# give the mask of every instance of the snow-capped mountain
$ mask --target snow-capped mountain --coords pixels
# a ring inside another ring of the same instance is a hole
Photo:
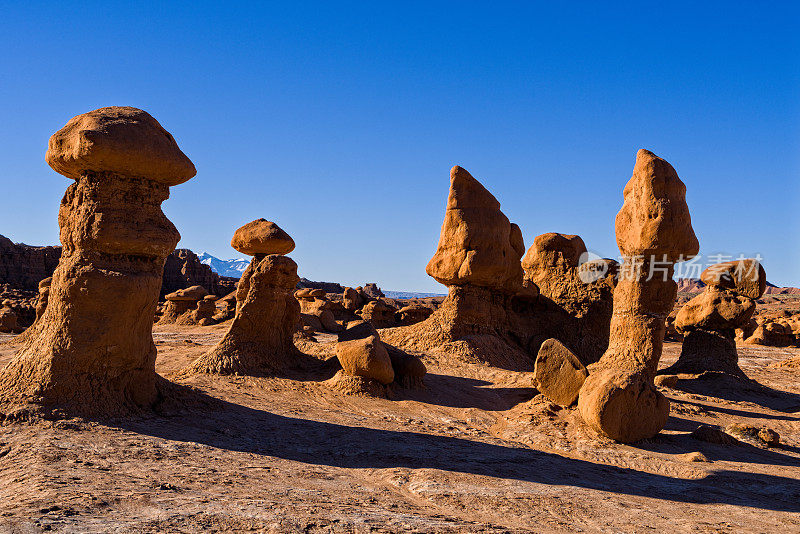
[[[250,262],[250,259],[244,259],[244,258],[224,260],[218,258],[206,252],[203,252],[197,256],[202,263],[208,265],[212,270],[222,276],[224,276],[240,278],[243,272]]]

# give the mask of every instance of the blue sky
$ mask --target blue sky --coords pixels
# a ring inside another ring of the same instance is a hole
[[[294,237],[301,276],[355,285],[373,281],[391,290],[444,291],[423,271],[437,244],[452,164],[464,166],[498,198],[507,216],[521,227],[528,246],[536,235],[551,231],[580,234],[590,249],[604,256],[617,256],[613,224],[638,148],[647,148],[671,162],[687,186],[687,199],[703,254],[761,255],[770,281],[779,285],[800,285],[800,9],[793,3],[686,2],[632,3],[484,3],[262,3],[227,5],[210,3],[98,3],[29,5],[3,2],[0,36],[1,189],[0,234],[31,245],[57,243],[57,206],[69,180],[53,172],[43,160],[48,137],[74,115],[107,105],[130,105],[147,110],[169,130],[199,170],[194,180],[173,189],[163,209],[183,234],[180,246],[226,258],[240,256],[228,246],[234,229],[260,216],[275,221]]]

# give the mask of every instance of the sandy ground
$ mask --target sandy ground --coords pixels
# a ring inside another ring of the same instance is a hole
[[[424,390],[396,390],[391,399],[352,397],[333,392],[314,378],[199,377],[179,382],[185,386],[177,401],[156,414],[119,420],[88,421],[77,419],[0,426],[0,532],[212,532],[216,531],[337,532],[800,532],[800,388],[795,371],[769,365],[800,354],[800,350],[741,346],[742,369],[767,388],[741,390],[682,380],[678,390],[663,389],[673,403],[667,428],[653,440],[624,446],[597,437],[582,424],[575,409],[559,409],[533,390],[531,374],[451,361],[435,354],[423,356],[429,371]],[[217,342],[226,326],[209,327],[157,326],[158,371],[167,378]],[[767,426],[781,434],[781,448],[764,449],[745,444],[720,445],[694,440],[688,434],[701,423],[723,426],[735,422]],[[300,343],[301,350],[322,357],[332,354],[333,336],[321,336],[318,343]],[[680,352],[680,344],[668,344],[662,366],[671,364]],[[7,361],[16,347],[0,344],[0,363]],[[708,461],[690,461],[696,451]]]

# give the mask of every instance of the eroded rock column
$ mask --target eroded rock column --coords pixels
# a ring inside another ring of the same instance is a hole
[[[699,245],[692,228],[690,215],[685,200],[685,186],[669,163],[646,150],[639,150],[632,177],[624,189],[624,202],[615,222],[617,243],[624,260],[615,290],[608,349],[593,369],[580,390],[578,405],[584,420],[598,431],[618,441],[631,442],[654,436],[665,426],[669,412],[669,401],[652,385],[662,351],[666,317],[673,307],[678,285],[672,280],[675,262],[689,259],[698,253]]]
[[[75,181],[66,191],[59,210],[60,239],[64,250],[51,282],[47,306],[13,360],[0,373],[0,396],[3,402],[61,406],[73,411],[112,414],[154,402],[157,398],[155,364],[156,350],[152,337],[152,324],[162,280],[165,259],[179,241],[179,233],[161,210],[161,203],[169,197],[169,187],[185,182],[197,173],[191,161],[181,152],[171,135],[148,113],[132,107],[108,107],[74,117],[50,139],[46,159],[53,169]]]
[[[234,233],[231,246],[241,253],[253,256],[253,259],[243,274],[237,287],[235,316],[229,330],[216,346],[184,370],[181,374],[207,373],[253,375],[273,373],[290,366],[297,361],[298,352],[293,343],[293,335],[300,321],[300,306],[293,293],[299,280],[296,262],[283,255],[293,251],[295,244],[291,237],[274,223],[260,218],[240,228]]]

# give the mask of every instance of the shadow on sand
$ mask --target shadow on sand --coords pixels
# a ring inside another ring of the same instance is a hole
[[[427,404],[458,408],[475,408],[487,411],[505,411],[530,400],[539,393],[534,387],[483,387],[494,385],[490,381],[461,377],[428,373],[425,376],[425,389],[400,389],[394,397],[397,400],[411,400]]]
[[[788,413],[800,412],[800,395],[771,388],[751,379],[744,379],[726,373],[709,371],[701,374],[694,378],[678,380],[676,388],[685,392],[723,399],[736,402],[750,402],[777,411]]]
[[[171,399],[162,406],[160,416],[109,421],[103,423],[145,435],[183,442],[195,442],[222,449],[245,452],[310,464],[347,468],[428,468],[551,485],[571,486],[614,493],[701,504],[718,503],[777,511],[800,512],[800,482],[795,478],[735,471],[716,471],[701,479],[688,480],[574,459],[531,449],[421,433],[356,427],[278,415],[216,399],[185,386],[175,386]]]

